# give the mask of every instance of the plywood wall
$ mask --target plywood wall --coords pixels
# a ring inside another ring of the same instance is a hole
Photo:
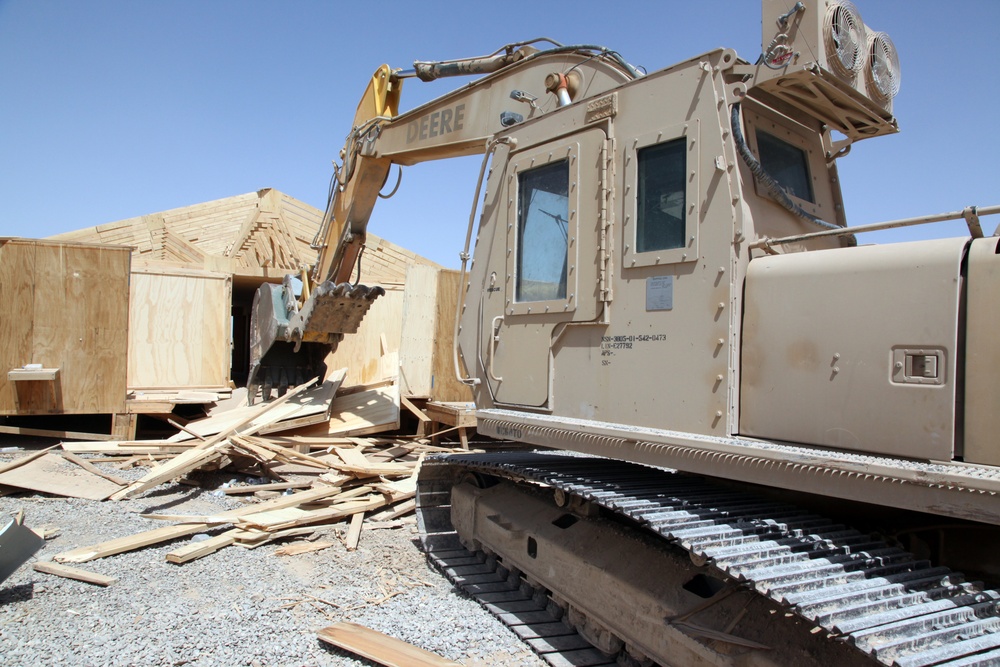
[[[460,272],[452,270],[440,270],[438,274],[435,305],[436,310],[435,327],[435,340],[432,367],[432,381],[431,396],[433,400],[444,402],[469,402],[473,400],[471,388],[460,382],[456,376],[454,354],[454,335],[458,301],[460,297]]]
[[[422,266],[411,266],[407,274],[402,320],[403,328],[400,347],[401,388],[405,395],[423,397],[442,402],[472,401],[471,390],[457,379],[454,369],[454,355],[453,348],[456,307],[459,296],[459,272]]]
[[[0,239],[0,415],[115,413],[123,412],[126,395],[126,365],[130,248],[14,239]],[[41,364],[44,368],[59,368],[57,380],[9,382],[7,372],[28,364]]]
[[[231,357],[231,297],[232,283],[230,275],[206,272],[137,267],[133,274],[130,304],[130,332],[128,350],[128,388],[133,389],[228,388]]]
[[[402,286],[385,286],[386,294],[376,299],[362,321],[358,331],[353,334],[347,334],[327,361],[328,369],[347,368],[348,372],[343,384],[347,386],[377,382],[388,377],[398,376],[398,355],[402,326],[401,312],[403,307],[404,293]]]

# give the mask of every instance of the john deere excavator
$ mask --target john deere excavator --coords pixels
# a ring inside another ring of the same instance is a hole
[[[271,364],[267,342],[321,347],[354,328],[376,290],[352,284],[367,221],[391,165],[469,154],[484,155],[467,236],[455,352],[456,374],[473,389],[480,433],[545,449],[448,456],[423,462],[416,501],[424,548],[454,583],[486,604],[553,665],[961,665],[1000,664],[1000,593],[985,582],[1000,582],[1000,412],[995,406],[999,380],[1000,236],[985,236],[979,220],[1000,207],[978,208],[851,228],[844,215],[836,163],[859,141],[898,132],[892,105],[901,77],[892,39],[866,25],[854,4],[840,0],[763,0],[762,53],[747,61],[725,48],[644,75],[607,48],[535,42],[510,45],[487,57],[376,71],[344,149],[316,268],[298,301],[290,288],[266,287],[257,304],[258,331],[269,331],[253,360],[260,373],[279,378],[297,365],[316,370],[291,353]],[[857,232],[952,219],[963,220],[969,232],[962,237],[879,246],[857,245]],[[403,79],[480,73],[483,77],[420,108],[397,113]]]

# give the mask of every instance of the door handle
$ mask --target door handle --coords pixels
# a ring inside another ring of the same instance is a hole
[[[492,326],[491,339],[488,349],[489,353],[488,366],[488,372],[491,379],[496,382],[502,382],[502,377],[496,377],[493,366],[495,355],[495,349],[499,342],[499,337],[500,327],[503,321],[504,317],[501,315],[493,318],[491,328]]]

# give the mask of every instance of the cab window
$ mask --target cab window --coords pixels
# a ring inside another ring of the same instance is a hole
[[[685,247],[685,208],[686,190],[684,181],[686,141],[682,138],[676,140],[643,148],[637,152],[638,168],[636,252],[646,252]]]
[[[815,203],[815,199],[808,167],[808,157],[804,150],[764,131],[757,130],[756,139],[760,162],[765,171],[769,174],[791,195],[809,203]]]
[[[561,160],[518,174],[518,238],[516,276],[516,302],[526,302],[566,299],[569,213],[569,160]]]

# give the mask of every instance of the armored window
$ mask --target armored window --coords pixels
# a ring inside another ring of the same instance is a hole
[[[569,210],[569,160],[561,160],[518,174],[518,240],[516,274],[516,300],[520,302],[566,299]]]
[[[637,216],[635,247],[638,253],[685,247],[685,227],[686,189],[684,178],[686,143],[684,137],[670,142],[652,145],[638,150]]]
[[[756,136],[760,162],[766,172],[774,178],[785,190],[788,194],[810,203],[815,203],[809,170],[807,154],[804,150],[766,132],[758,130]]]

